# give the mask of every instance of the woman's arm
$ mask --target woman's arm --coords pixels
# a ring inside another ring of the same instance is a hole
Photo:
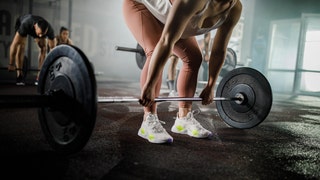
[[[212,46],[210,59],[209,62],[209,78],[208,85],[212,87],[214,86],[214,83],[223,64],[225,57],[227,47],[232,34],[233,30],[235,26],[239,20],[241,15],[242,7],[242,6],[239,0],[231,10],[224,24],[220,27],[218,29]]]
[[[200,96],[204,99],[202,104],[208,104],[212,102],[213,96],[213,92],[212,90],[216,82],[219,73],[224,62],[227,47],[232,34],[232,32],[235,26],[239,20],[241,15],[242,8],[242,4],[239,0],[230,11],[230,12],[225,22],[217,30],[212,47],[211,53],[209,61],[209,77],[208,82],[206,87],[203,91]]]
[[[208,0],[176,0],[173,4],[169,14],[161,36],[158,42],[152,55],[147,78],[145,85],[143,89],[142,96],[140,103],[145,106],[150,106],[153,102],[154,98],[154,91],[155,85],[160,76],[166,62],[172,50],[175,43],[179,40],[187,25],[192,16],[193,16],[198,12],[203,9],[207,1]]]

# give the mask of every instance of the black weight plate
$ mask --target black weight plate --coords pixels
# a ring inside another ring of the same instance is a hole
[[[136,55],[136,62],[139,68],[140,69],[142,70],[144,66],[146,60],[146,56],[142,47],[137,43],[137,45],[136,49],[137,49],[142,53],[137,52]]]
[[[217,110],[220,116],[224,121],[224,122],[233,127],[242,129],[246,129],[254,127],[263,122],[268,115],[270,111],[272,104],[273,99],[272,96],[272,90],[268,81],[260,72],[254,69],[246,67],[240,67],[242,68],[237,68],[228,73],[220,82],[217,89],[216,93],[216,97],[235,97],[237,93],[243,94],[245,98],[244,102],[240,104],[235,101],[216,101]]]
[[[65,105],[67,100],[63,100],[53,107],[43,107],[38,110],[39,118],[41,126],[47,140],[54,150],[62,154],[71,154],[80,151],[87,143],[92,133],[95,124],[97,108],[96,81],[92,67],[89,61],[82,51],[74,46],[60,45],[53,49],[47,56],[40,72],[38,90],[39,94],[47,94],[51,91],[57,90],[61,90],[73,101],[80,105],[79,106],[73,107],[66,107]]]
[[[229,72],[236,68],[237,62],[237,56],[235,52],[232,48],[227,48],[227,50],[225,60],[221,70],[219,76],[223,77]]]

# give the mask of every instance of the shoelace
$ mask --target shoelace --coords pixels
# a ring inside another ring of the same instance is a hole
[[[164,131],[164,129],[161,124],[158,120],[154,120],[156,121],[152,122],[152,127],[153,125],[152,129],[154,130],[154,132],[160,133]]]
[[[152,118],[152,120],[147,120],[149,121],[148,123],[151,127],[152,125],[152,130],[154,130],[154,132],[160,133],[164,131],[164,129],[161,124],[162,124],[160,120],[159,120],[157,116],[153,115],[150,116],[154,116]],[[164,123],[166,122],[161,121]]]
[[[192,116],[195,116],[201,113],[201,110],[199,109],[197,109],[190,112],[194,115]]]
[[[149,115],[153,116],[162,124],[166,124],[166,122],[165,122],[161,120],[160,121],[157,115],[152,115],[154,114],[149,113]]]
[[[200,129],[201,126],[199,122],[194,118],[194,116],[200,114],[201,110],[199,109],[191,111],[190,115],[190,119],[191,123],[197,127],[199,127]]]
[[[158,121],[162,124],[166,124],[166,122],[160,120]]]

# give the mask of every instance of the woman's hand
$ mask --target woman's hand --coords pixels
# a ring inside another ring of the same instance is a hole
[[[145,85],[142,91],[141,98],[140,100],[139,98],[139,103],[142,105],[146,107],[150,107],[154,103],[155,95],[155,89],[149,86]]]
[[[206,86],[201,93],[199,97],[202,98],[202,104],[204,105],[208,105],[213,102],[214,94],[214,92],[211,87],[207,86]]]

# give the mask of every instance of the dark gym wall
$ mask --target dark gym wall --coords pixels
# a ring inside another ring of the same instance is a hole
[[[14,27],[16,19],[19,15],[21,13],[25,13],[29,12],[30,7],[29,6],[29,0],[1,0],[0,3],[0,67],[5,68],[7,68],[9,61],[9,50],[13,36],[14,36]],[[9,81],[12,79],[16,80],[15,79],[16,75],[15,73],[8,73],[5,69],[1,69],[3,70],[0,70],[0,80],[1,82],[5,81]],[[27,51],[26,55],[31,53]]]
[[[0,3],[0,55],[0,65],[3,66],[4,64],[3,60],[4,58],[8,58],[9,54],[9,47],[11,43],[12,39],[14,35],[14,26],[16,18],[19,16],[19,13],[23,12],[27,13],[29,9],[29,1],[27,0],[24,1],[20,0],[1,0]]]

